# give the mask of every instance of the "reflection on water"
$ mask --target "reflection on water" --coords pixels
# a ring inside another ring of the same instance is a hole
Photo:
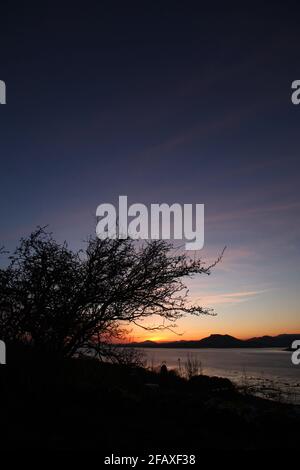
[[[147,360],[147,367],[155,367],[160,365],[164,362],[168,368],[184,368],[184,364],[187,360],[189,354],[201,361],[202,373],[207,375],[214,376],[226,377],[230,379],[240,386],[244,387],[257,394],[276,399],[283,399],[286,401],[300,403],[300,366],[293,365],[291,361],[291,353],[277,348],[250,349],[154,349],[147,348],[143,350]]]

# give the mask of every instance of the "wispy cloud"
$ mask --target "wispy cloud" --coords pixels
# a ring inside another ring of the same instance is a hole
[[[300,208],[300,202],[293,202],[291,203],[279,204],[260,206],[230,212],[226,212],[219,214],[214,215],[206,217],[206,221],[208,224],[217,223],[230,220],[236,220],[254,215],[266,213],[281,212],[285,212]]]
[[[256,290],[254,291],[248,291],[236,292],[217,294],[210,294],[202,296],[197,298],[197,301],[201,302],[201,304],[208,307],[212,307],[216,305],[229,304],[235,304],[248,301],[261,294],[267,292],[267,290]]]

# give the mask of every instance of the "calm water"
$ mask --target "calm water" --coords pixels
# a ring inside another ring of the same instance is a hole
[[[147,365],[151,367],[158,367],[164,362],[168,368],[180,368],[184,372],[184,364],[187,360],[188,355],[201,361],[202,373],[207,375],[214,376],[227,377],[239,385],[244,386],[252,387],[259,393],[274,399],[277,393],[281,392],[291,401],[300,403],[300,366],[293,365],[291,361],[291,353],[274,348],[266,349],[153,349],[142,349],[147,359]]]

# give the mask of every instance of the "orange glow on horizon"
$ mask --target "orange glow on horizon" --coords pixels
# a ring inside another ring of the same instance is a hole
[[[227,334],[236,338],[244,340],[255,337],[270,336],[276,336],[282,334],[300,334],[300,328],[292,330],[286,327],[286,330],[282,330],[262,331],[254,331],[247,334],[244,332],[218,331],[218,329],[215,331],[202,331],[197,334],[194,333],[189,335],[187,334],[178,334],[166,332],[159,332],[153,336],[153,332],[149,333],[143,331],[142,333],[136,332],[135,331],[136,335],[128,337],[128,342],[138,342],[151,341],[159,343],[167,342],[188,341],[195,341],[200,340],[213,334],[218,334],[223,335]]]

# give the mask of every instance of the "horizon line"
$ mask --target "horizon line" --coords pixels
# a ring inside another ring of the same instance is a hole
[[[300,335],[300,332],[296,333],[297,332],[293,332],[289,333],[285,332],[283,333],[279,333],[274,335],[270,334],[264,334],[257,336],[252,336],[245,338],[240,338],[235,336],[228,333],[211,333],[210,335],[201,337],[202,338],[194,339],[181,339],[175,340],[177,339],[171,340],[155,340],[147,339],[139,341],[125,341],[117,343],[113,343],[116,344],[124,344],[141,343],[150,342],[160,344],[164,344],[178,342],[196,342],[208,338],[212,336],[229,336],[233,338],[237,339],[241,341],[245,341],[256,338],[270,337],[274,338],[279,336],[290,335]]]

